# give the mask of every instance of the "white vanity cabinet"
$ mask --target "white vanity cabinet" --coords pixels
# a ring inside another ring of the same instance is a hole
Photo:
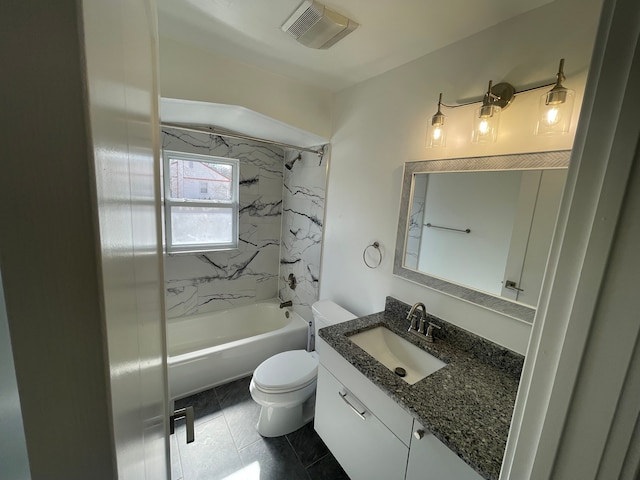
[[[369,480],[373,479],[408,480],[482,480],[481,476],[416,421],[412,417],[324,341],[317,337],[316,348],[320,358],[316,396],[315,429],[352,480]],[[413,437],[415,431],[422,438]]]
[[[318,374],[315,421],[315,429],[352,480],[391,479],[400,479],[404,478],[408,448],[376,417],[366,405],[321,365]]]
[[[411,442],[405,480],[441,480],[445,479],[466,480],[482,480],[481,476],[454,453],[418,422],[414,420],[414,436]]]

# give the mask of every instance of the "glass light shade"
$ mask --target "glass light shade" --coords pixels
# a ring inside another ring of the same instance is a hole
[[[564,134],[568,133],[570,126],[574,100],[575,92],[563,87],[559,89],[553,89],[540,97],[538,120],[535,131],[536,135],[549,135]]]
[[[439,117],[436,113],[433,118],[427,129],[426,147],[431,148],[444,147],[446,144],[446,135],[447,131],[444,119],[444,115],[440,114]]]
[[[495,105],[484,105],[475,111],[473,131],[472,134],[472,143],[492,143],[496,142],[501,108]]]

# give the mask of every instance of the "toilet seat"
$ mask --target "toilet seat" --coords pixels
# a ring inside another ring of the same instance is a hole
[[[305,350],[295,350],[293,351],[287,351],[277,354],[265,361],[256,368],[253,375],[253,382],[258,389],[265,393],[284,393],[291,392],[302,389],[315,382],[317,377],[318,363],[318,355],[314,352],[308,352]]]

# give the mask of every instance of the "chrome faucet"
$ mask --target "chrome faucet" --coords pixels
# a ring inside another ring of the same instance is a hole
[[[407,316],[407,320],[412,321],[408,330],[409,332],[416,331],[420,333],[424,334],[425,330],[426,314],[426,308],[424,304],[419,302],[413,305],[410,310]],[[416,317],[416,313],[415,312],[417,308],[421,308],[421,316],[419,320]],[[418,326],[418,321],[420,322]]]
[[[279,304],[279,308],[281,309],[287,307],[292,307],[292,301],[290,300],[288,301],[282,302]]]
[[[407,320],[412,322],[407,332],[422,336],[428,342],[432,343],[436,340],[433,334],[434,329],[442,329],[439,325],[428,320],[425,304],[419,302],[412,306],[407,316]],[[421,316],[418,318],[416,310],[421,308]]]

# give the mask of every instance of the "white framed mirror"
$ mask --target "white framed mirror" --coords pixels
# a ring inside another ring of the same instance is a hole
[[[405,162],[394,265],[394,274],[403,278],[526,322],[533,321],[569,163],[570,150],[411,162]]]

